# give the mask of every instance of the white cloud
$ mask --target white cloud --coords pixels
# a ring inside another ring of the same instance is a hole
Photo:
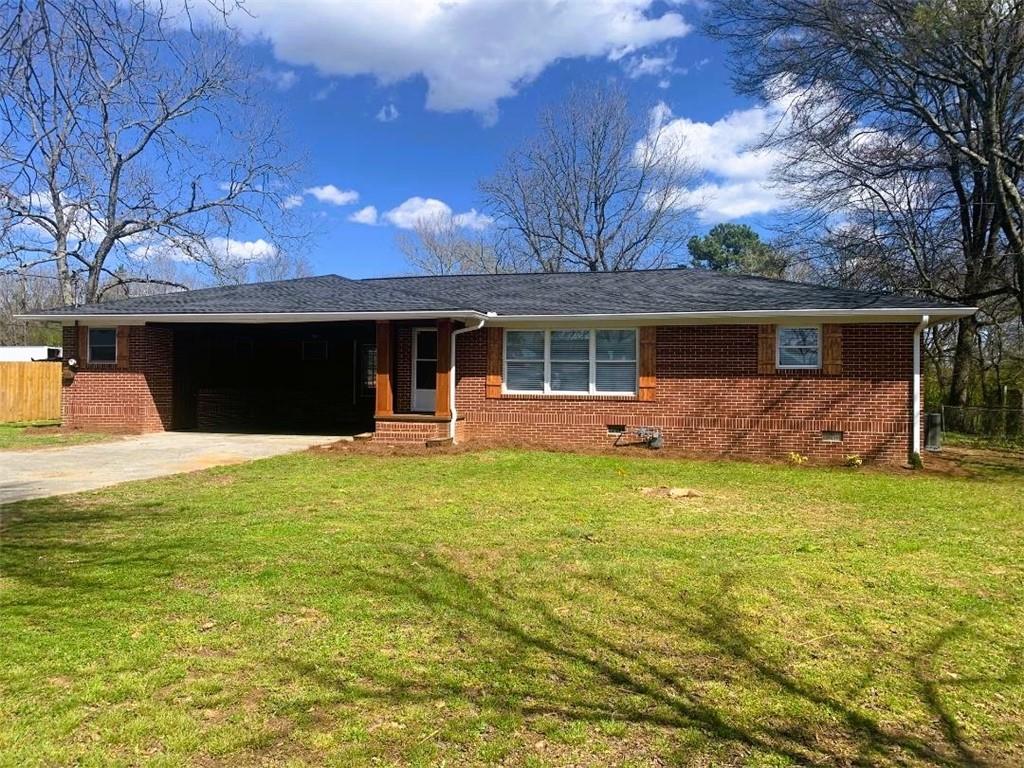
[[[262,71],[262,77],[272,84],[278,90],[283,92],[289,90],[297,83],[299,78],[296,72],[290,69],[282,70],[272,70],[268,69]]]
[[[449,219],[457,226],[468,229],[481,230],[485,229],[493,223],[493,218],[474,209],[456,214],[449,205],[440,200],[416,196],[408,199],[398,206],[384,213],[382,219],[401,229],[413,229],[422,221],[444,220]]]
[[[318,89],[314,94],[312,98],[315,101],[324,101],[337,89],[337,82],[331,81],[324,86]]]
[[[493,217],[479,212],[474,208],[469,211],[454,215],[453,220],[455,224],[461,227],[480,231],[488,228],[494,221]]]
[[[656,56],[644,54],[631,57],[624,62],[624,67],[627,77],[634,79],[646,76],[659,76],[675,72],[674,66],[675,58],[674,51],[663,56]]]
[[[659,140],[678,151],[707,178],[699,185],[682,191],[680,199],[686,205],[697,205],[701,219],[708,223],[720,222],[752,215],[769,213],[784,208],[787,203],[771,185],[770,174],[782,158],[777,151],[751,148],[763,137],[777,127],[785,117],[785,107],[775,103],[732,112],[712,123],[694,121],[684,117],[674,118],[667,105],[660,103],[651,112],[652,130],[660,131]]]
[[[236,14],[231,23],[250,35],[269,41],[278,60],[294,66],[312,65],[326,76],[372,75],[383,85],[422,75],[427,84],[427,108],[440,111],[471,110],[493,116],[498,99],[510,97],[560,58],[603,57],[618,60],[647,48],[686,35],[691,29],[678,10],[668,10],[657,0],[372,0],[290,0],[247,0],[245,14]]]
[[[245,262],[262,260],[274,257],[278,251],[277,247],[261,238],[253,241],[243,241],[230,238],[218,237],[209,238],[208,245],[213,253],[232,262]]]
[[[215,258],[226,264],[241,264],[273,258],[279,252],[277,247],[261,238],[249,241],[218,236],[207,238],[206,246]],[[170,241],[156,239],[134,247],[129,253],[129,257],[138,260],[164,258],[176,261],[187,261],[191,260],[187,252]]]
[[[400,113],[394,105],[390,103],[383,106],[377,114],[375,119],[381,122],[391,122],[397,119]]]
[[[452,209],[445,203],[436,199],[416,196],[408,199],[398,206],[384,213],[382,218],[400,229],[413,229],[421,221],[448,217],[452,216]]]
[[[378,225],[378,212],[376,206],[369,205],[351,214],[348,218],[350,222],[372,226]]]
[[[291,209],[299,207],[303,204],[304,199],[302,195],[296,194],[292,194],[287,196],[286,196],[282,203],[282,207],[285,209]]]
[[[340,206],[349,205],[358,201],[359,197],[359,193],[353,190],[343,190],[332,184],[311,187],[304,190],[304,193],[312,196],[320,202]]]

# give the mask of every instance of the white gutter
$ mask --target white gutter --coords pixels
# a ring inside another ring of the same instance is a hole
[[[921,452],[921,341],[922,332],[929,325],[929,314],[921,315],[921,320],[915,329],[913,337],[913,366],[912,419],[912,439],[911,454],[920,456]]]
[[[859,319],[880,318],[917,318],[924,311],[931,313],[931,317],[943,317],[954,318],[970,316],[977,312],[977,307],[949,308],[943,307],[927,308],[910,308],[842,309],[754,310],[639,313],[556,314],[497,315],[501,322],[525,322],[542,321],[547,322],[570,321],[642,321],[743,318],[747,319],[800,318],[855,318]]]
[[[448,436],[454,444],[455,439],[457,418],[456,397],[456,342],[457,336],[463,333],[479,330],[484,326],[486,319],[481,317],[476,326],[466,326],[462,328],[453,330],[451,334],[449,380],[449,391],[448,396],[449,400],[450,418],[448,429]]]
[[[71,310],[60,313],[16,315],[17,319],[39,321],[60,321],[75,320],[86,324],[99,323],[122,325],[131,325],[158,322],[181,323],[284,323],[371,320],[431,319],[462,319],[473,320],[485,316],[480,312],[473,310],[369,312],[277,312],[253,313],[78,313]]]
[[[548,314],[500,315],[471,310],[367,312],[289,312],[267,313],[77,313],[72,309],[59,313],[14,315],[17,320],[50,321],[77,320],[85,323],[96,321],[117,324],[143,324],[148,322],[203,323],[217,322],[234,323],[298,322],[389,319],[455,319],[478,320],[484,317],[497,319],[503,322],[601,322],[605,321],[640,322],[702,320],[804,318],[837,319],[903,318],[920,317],[922,312],[928,312],[933,319],[972,316],[978,308],[923,308],[912,308],[760,310],[676,312],[638,313]]]

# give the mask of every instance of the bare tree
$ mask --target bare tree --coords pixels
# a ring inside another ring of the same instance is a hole
[[[59,302],[59,288],[56,281],[52,276],[24,272],[20,274],[0,274],[0,345],[59,345],[61,337],[60,329],[50,324],[31,323],[15,320],[15,315],[50,307]]]
[[[741,90],[787,104],[788,116],[771,142],[795,152],[797,161],[812,159],[826,147],[834,164],[855,169],[863,182],[892,179],[895,171],[919,172],[944,165],[949,175],[943,187],[959,197],[958,211],[975,217],[962,237],[979,245],[982,254],[1003,240],[1011,268],[1001,289],[1011,293],[1024,311],[1024,0],[851,0],[842,3],[825,0],[716,0],[711,31],[732,42],[738,54],[736,81]],[[879,145],[876,157],[853,157],[843,149],[855,148],[854,135],[866,146]]]
[[[745,53],[737,59],[737,81],[742,91],[763,96],[785,107],[776,129],[763,142],[782,156],[777,175],[803,214],[801,224],[818,242],[814,249],[825,280],[880,290],[923,293],[944,300],[982,306],[980,315],[959,320],[953,333],[932,334],[930,352],[946,355],[949,371],[943,370],[944,400],[961,405],[968,397],[970,375],[980,367],[979,340],[992,335],[986,329],[1005,323],[1008,298],[1024,309],[1024,260],[1018,245],[1024,210],[1017,207],[1024,157],[1024,53],[1022,33],[1024,2],[872,0],[833,3],[822,0],[718,0],[712,29]]]
[[[244,265],[280,255],[288,233],[283,202],[294,165],[285,158],[278,121],[255,97],[253,72],[241,59],[237,42],[228,26],[202,25],[185,11],[172,13],[162,4],[139,0],[39,0],[28,2],[2,2],[0,68],[0,269],[55,269],[62,303],[100,300],[106,287],[142,285],[175,287],[183,284],[155,276],[149,268],[155,259],[174,259],[222,280],[236,276]]]
[[[693,210],[687,203],[686,189],[696,177],[694,169],[658,122],[653,125],[631,113],[626,95],[619,87],[574,92],[563,106],[543,112],[538,135],[511,154],[497,174],[481,186],[503,242],[515,256],[539,271],[609,271],[651,267],[677,262],[684,253]]]
[[[484,234],[468,230],[449,214],[439,214],[419,219],[410,233],[400,233],[396,239],[397,246],[413,269],[419,272],[434,275],[513,272],[518,271],[510,256],[499,251]]]

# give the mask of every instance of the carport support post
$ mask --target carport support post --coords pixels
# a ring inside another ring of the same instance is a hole
[[[392,362],[391,357],[391,321],[384,320],[376,322],[376,391],[375,418],[386,418],[393,415],[393,397],[391,383]]]
[[[437,327],[436,393],[435,400],[435,416],[448,419],[451,415],[449,401],[449,381],[451,374],[451,344],[452,320],[438,320]]]

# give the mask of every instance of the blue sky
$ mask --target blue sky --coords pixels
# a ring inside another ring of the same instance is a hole
[[[726,220],[763,225],[782,205],[765,183],[773,157],[746,149],[776,112],[736,96],[730,88],[727,51],[699,32],[701,10],[699,4],[648,0],[377,0],[370,4],[335,0],[296,0],[284,6],[268,0],[249,4],[254,15],[243,27],[266,78],[267,98],[286,116],[293,148],[307,159],[304,177],[294,194],[295,214],[309,222],[315,233],[308,256],[315,273],[335,272],[357,278],[409,271],[395,244],[396,237],[420,212],[445,206],[467,226],[486,226],[486,220],[471,214],[481,208],[476,182],[493,172],[503,155],[533,132],[539,109],[562,98],[574,84],[615,79],[625,85],[638,111],[658,107],[669,130],[679,131],[706,175],[691,192],[701,208],[698,230]]]

